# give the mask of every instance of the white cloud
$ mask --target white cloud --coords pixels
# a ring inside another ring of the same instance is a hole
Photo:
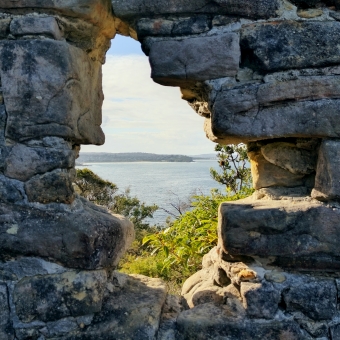
[[[114,56],[108,54],[106,63],[103,68],[103,86],[105,97],[103,108],[103,129],[106,135],[106,144],[100,147],[90,146],[83,146],[82,151],[115,152],[138,152],[196,154],[213,152],[214,144],[206,139],[203,129],[204,118],[198,116],[181,97],[179,88],[164,87],[154,83],[150,77],[150,67],[147,57],[138,55]]]

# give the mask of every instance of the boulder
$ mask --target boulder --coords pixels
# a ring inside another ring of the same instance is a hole
[[[101,107],[103,99],[101,83],[101,64],[90,59],[85,52],[62,41],[44,40],[13,40],[0,42],[0,72],[2,83],[3,94],[6,104],[7,118],[6,137],[17,141],[42,138],[48,136],[56,136],[84,144],[104,144],[104,135],[100,127],[101,121]]]
[[[300,270],[335,271],[340,269],[340,259],[338,251],[338,244],[340,240],[337,232],[340,210],[315,201],[309,201],[303,198],[294,200],[275,201],[267,200],[254,201],[251,198],[222,204],[219,213],[219,238],[225,252],[235,256],[241,255],[254,256],[262,258],[269,258],[269,262],[280,267]]]
[[[22,206],[6,204],[0,204],[0,253],[2,257],[9,255],[13,257],[24,256],[36,256],[47,259],[51,259],[70,268],[87,269],[92,269],[115,267],[121,257],[132,242],[134,235],[133,224],[123,217],[118,215],[111,215],[106,209],[98,207],[82,199],[77,199],[71,207],[56,204],[50,207],[30,206]]]
[[[149,41],[150,51],[149,55],[152,72],[152,77],[154,81],[163,85],[174,86],[179,86],[198,81],[230,76],[235,76],[239,67],[240,52],[239,45],[239,39],[237,33],[224,33],[214,36],[188,38],[180,41],[175,39],[167,40],[157,40]]]
[[[322,201],[336,200],[340,200],[340,176],[339,172],[340,162],[340,142],[337,140],[323,140],[320,147],[319,152],[318,158],[316,175],[314,188],[312,192],[312,197]]]

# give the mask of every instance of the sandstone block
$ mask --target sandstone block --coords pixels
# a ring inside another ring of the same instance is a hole
[[[209,30],[209,26],[210,22],[209,18],[205,15],[191,16],[193,17],[175,19],[171,20],[162,18],[154,19],[148,19],[144,18],[140,19],[137,23],[137,33],[140,40],[145,37],[152,36],[176,36],[198,34],[203,33]]]
[[[10,27],[10,31],[14,36],[31,35],[46,35],[51,37],[57,40],[61,39],[62,35],[56,20],[54,17],[30,17],[26,17],[14,18],[11,22]]]
[[[334,99],[328,99],[313,101],[294,102],[261,108],[260,109],[254,108],[241,114],[235,113],[225,108],[225,101],[220,98],[216,98],[211,117],[211,128],[215,138],[222,140],[227,144],[237,141],[241,142],[275,138],[290,137],[313,138],[338,138],[340,135],[340,128],[339,124],[340,118],[338,107],[340,100]]]
[[[222,306],[216,306],[213,304],[204,304],[183,312],[179,316],[177,320],[177,335],[176,339],[181,340],[202,340],[211,339],[246,340],[261,340],[266,339],[277,340],[286,338],[290,340],[306,340],[310,338],[303,332],[298,324],[291,319],[271,320],[262,320],[259,322],[240,318],[230,317],[225,312]]]
[[[158,330],[160,317],[166,298],[167,289],[165,284],[159,279],[154,279],[139,275],[126,275],[119,273],[114,273],[113,280],[108,282],[101,313],[97,313],[90,325],[82,330],[75,331],[63,336],[63,340],[102,339],[111,339],[128,340],[132,339],[141,340],[151,340],[155,339]]]
[[[217,3],[226,8],[228,14],[248,17],[253,18],[268,18],[277,16],[277,12],[280,6],[280,2],[277,0],[272,1],[270,0],[246,0],[241,2],[236,0],[213,0]]]
[[[0,145],[4,144],[5,138],[5,128],[6,124],[7,116],[4,105],[0,105]]]
[[[287,291],[283,290],[283,298],[286,305],[286,309],[288,312],[299,311],[315,321],[330,319],[334,316],[337,310],[337,289],[334,280],[330,279],[323,280],[310,278],[309,280],[305,278],[305,280],[296,281],[294,285],[294,282]]]
[[[4,11],[19,11],[24,9],[29,10],[34,9],[50,11],[54,11],[70,17],[79,17],[93,22],[97,24],[103,24],[106,20],[111,19],[112,21],[111,5],[109,0],[56,0],[51,1],[31,0],[20,0],[16,1],[0,0],[0,8]]]
[[[90,269],[113,267],[117,265],[119,260],[131,243],[134,237],[133,224],[121,216],[109,214],[105,209],[101,209],[85,200],[81,200],[73,203],[73,209],[69,208],[52,210],[41,210],[37,208],[5,204],[0,204],[0,253],[5,257],[7,253],[10,257],[27,256],[35,256],[47,259],[51,259],[69,268]]]
[[[204,0],[199,0],[195,1],[187,0],[172,0],[168,1],[164,0],[160,0],[156,1],[152,0],[132,0],[128,1],[112,0],[112,4],[114,13],[117,17],[122,18],[132,18],[138,15],[142,17],[149,17],[154,15],[165,14],[178,14],[185,13],[206,12],[210,12],[217,13],[220,6],[211,7],[207,6],[210,1]]]
[[[338,325],[335,325],[331,327],[330,328],[330,332],[333,339],[339,338],[340,336],[340,324],[336,324]]]
[[[178,86],[192,82],[229,76],[235,76],[239,67],[239,61],[240,55],[238,34],[233,33],[225,33],[215,36],[189,38],[183,41],[173,40],[168,40],[154,41],[150,46],[150,62],[152,70],[152,77],[154,81],[163,85]]]
[[[0,286],[0,307],[1,305],[0,312],[0,338],[4,340],[10,340],[14,338],[14,333],[10,320],[10,312],[8,302],[8,293],[6,285],[1,283]]]
[[[294,174],[309,174],[314,172],[316,168],[317,154],[316,150],[311,151],[296,147],[296,144],[281,142],[271,143],[261,147],[261,152],[265,159],[269,162],[289,171]]]
[[[18,141],[49,136],[56,136],[84,144],[103,144],[104,136],[100,127],[101,121],[101,107],[103,98],[101,86],[101,65],[97,62],[92,62],[85,52],[64,42],[49,40],[16,40],[0,42],[0,72],[7,114],[6,137]]]
[[[0,38],[6,38],[10,32],[10,27],[11,19],[9,18],[5,18],[7,19],[0,19]]]
[[[248,153],[250,159],[251,165],[251,169],[253,181],[253,188],[258,189],[275,186],[292,187],[302,186],[304,183],[304,174],[295,174],[289,171],[271,163],[267,161],[264,156],[259,152],[253,151]]]
[[[41,174],[59,168],[68,169],[74,167],[75,161],[75,156],[72,150],[68,148],[62,149],[57,149],[42,147],[28,147],[22,144],[16,144],[11,150],[6,160],[5,171],[5,176],[23,181],[26,181],[37,174]]]
[[[338,235],[337,231],[340,214],[340,210],[315,201],[311,202],[302,200],[292,201],[288,200],[280,201],[272,201],[268,200],[254,201],[250,198],[232,203],[223,203],[220,208],[219,223],[219,238],[225,252],[236,256],[240,255],[257,256],[261,258],[270,258],[270,263],[286,268],[316,270],[316,271],[339,270],[340,266],[340,259],[338,251]]]
[[[308,22],[282,21],[278,22],[251,24],[243,28],[241,34],[241,43],[243,54],[253,54],[249,62],[266,71],[270,71],[299,68],[316,67],[335,64],[340,62],[337,44],[340,43],[340,23],[335,21],[323,22],[314,21]],[[275,37],[269,45],[268,41],[269,37]]]
[[[24,278],[30,276],[38,276],[64,273],[67,269],[55,263],[48,262],[40,258],[28,257],[22,257],[18,259],[6,262],[0,264],[0,269],[3,275],[7,276],[9,278],[11,277],[10,281],[19,281]]]
[[[53,203],[51,202],[70,204],[75,200],[75,194],[73,188],[73,177],[69,171],[61,169],[57,169],[51,172],[48,172],[42,175],[37,175],[33,177],[25,183],[25,189],[29,202],[39,202],[44,204]]]
[[[241,289],[240,289],[244,307],[249,317],[263,318],[268,319],[273,319],[278,309],[278,305],[280,301],[281,297],[279,290],[275,289],[272,284],[268,283],[264,281],[263,283],[258,283],[242,282],[241,285]]]
[[[16,312],[22,322],[30,322],[34,320],[49,321],[54,321],[65,317],[86,315],[101,311],[105,287],[107,280],[107,273],[104,270],[85,272],[73,272],[69,271],[61,274],[31,277],[25,278],[15,285],[13,298],[16,309]]]
[[[322,201],[335,200],[340,200],[340,176],[339,172],[340,160],[340,142],[337,140],[323,140],[320,147],[319,152],[316,175],[315,182],[315,186],[312,192],[312,197]]]
[[[23,193],[20,189],[20,184],[16,181],[12,181],[6,177],[0,174],[0,202],[5,203],[15,203],[20,201],[23,200]]]
[[[245,0],[241,3],[237,0],[198,0],[194,1],[186,0],[172,0],[168,1],[162,0],[157,1],[149,0],[145,1],[139,0],[127,1],[123,2],[118,0],[112,0],[114,12],[118,17],[129,18],[134,17],[137,13],[141,16],[151,16],[157,14],[169,14],[174,13],[178,14],[185,13],[195,13],[199,12],[212,13],[218,13],[222,12],[227,14],[255,18],[268,18],[276,16],[276,12],[279,8],[279,1],[258,0],[254,1],[250,0]]]

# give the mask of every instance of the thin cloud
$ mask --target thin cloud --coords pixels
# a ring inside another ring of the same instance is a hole
[[[106,134],[106,145],[99,147],[87,146],[82,148],[83,151],[112,152],[138,152],[195,154],[213,152],[214,144],[206,139],[203,129],[204,118],[198,116],[181,97],[179,89],[171,87],[164,87],[154,83],[150,77],[150,67],[147,57],[140,55],[130,55],[120,56],[108,55],[106,63],[103,68],[103,87],[105,98],[103,106],[103,129]]]

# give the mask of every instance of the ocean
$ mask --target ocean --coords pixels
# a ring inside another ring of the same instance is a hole
[[[88,168],[104,179],[115,183],[122,192],[129,187],[132,195],[149,205],[155,204],[162,208],[175,213],[175,210],[172,208],[171,203],[178,204],[179,201],[188,201],[190,197],[196,193],[206,195],[210,193],[211,189],[216,188],[223,192],[225,191],[225,187],[212,179],[209,171],[211,167],[218,168],[218,163],[214,160],[198,160],[190,163],[146,162],[106,163],[89,163],[84,166],[78,166],[77,168]],[[155,212],[154,218],[148,222],[156,224],[163,224],[169,214],[160,208],[159,210]]]

